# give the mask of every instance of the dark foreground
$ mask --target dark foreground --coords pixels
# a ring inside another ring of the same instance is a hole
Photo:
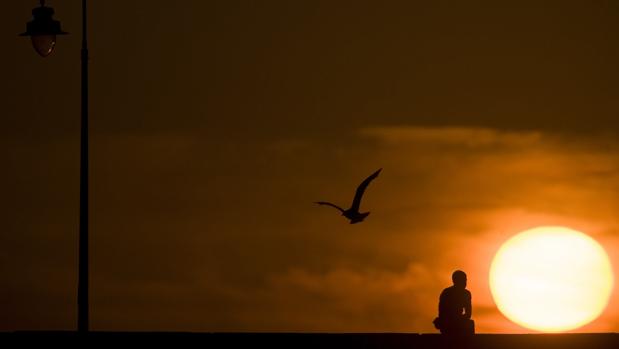
[[[375,348],[395,349],[400,348],[492,348],[511,349],[560,348],[619,349],[619,334],[612,333],[594,334],[530,334],[510,335],[480,334],[467,338],[457,338],[449,339],[436,334],[363,333],[343,334],[309,333],[191,333],[159,332],[154,333],[142,332],[92,332],[84,335],[72,332],[15,332],[13,333],[0,333],[0,346],[12,342],[24,347],[31,344],[57,345],[61,347],[69,344],[88,344],[112,346],[136,345],[140,347],[159,345],[177,347],[226,348],[238,347],[243,348]]]

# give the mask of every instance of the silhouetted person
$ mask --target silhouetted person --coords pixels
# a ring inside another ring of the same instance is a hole
[[[382,168],[372,174],[367,178],[359,185],[357,189],[351,206],[349,209],[345,210],[338,206],[332,203],[320,201],[314,203],[321,205],[327,205],[335,208],[342,212],[342,215],[350,220],[350,224],[354,224],[363,221],[371,212],[366,212],[360,213],[359,211],[361,199],[366,189],[370,182],[378,176],[382,169]]]
[[[453,286],[447,288],[442,291],[439,299],[438,316],[434,321],[435,326],[442,334],[451,335],[463,335],[474,334],[474,322],[471,318],[472,314],[471,297],[471,293],[466,289],[467,281],[467,275],[462,271],[456,270],[452,275]]]

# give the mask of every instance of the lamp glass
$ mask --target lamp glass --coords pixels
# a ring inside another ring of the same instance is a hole
[[[56,34],[47,34],[45,35],[31,35],[31,39],[33,47],[40,56],[45,57],[49,56],[53,52],[56,42]]]

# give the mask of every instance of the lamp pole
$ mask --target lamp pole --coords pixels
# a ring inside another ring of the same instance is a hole
[[[89,187],[88,183],[89,165],[89,140],[88,135],[89,131],[88,122],[88,62],[89,58],[87,40],[87,0],[82,0],[82,37],[81,60],[81,114],[80,169],[80,209],[79,232],[79,248],[78,297],[78,332],[87,332],[89,329],[89,236],[88,232],[89,216]]]
[[[89,160],[88,119],[88,62],[89,58],[87,40],[87,0],[82,0],[82,36],[81,59],[81,125],[80,150],[79,229],[78,258],[78,284],[77,299],[78,313],[77,328],[78,332],[89,332],[89,241],[88,226],[89,222],[88,187]],[[45,6],[45,0],[40,0],[40,6],[32,10],[33,20],[27,23],[27,31],[19,35],[30,37],[34,48],[42,57],[46,57],[53,52],[56,42],[56,36],[68,34],[61,30],[60,22],[53,19],[54,9]]]

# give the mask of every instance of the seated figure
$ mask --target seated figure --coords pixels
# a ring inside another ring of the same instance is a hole
[[[453,285],[443,290],[440,296],[439,303],[439,312],[438,316],[433,322],[435,326],[442,334],[451,335],[470,335],[474,334],[474,322],[471,318],[472,314],[471,299],[471,293],[466,289],[467,281],[467,276],[463,271],[457,270],[452,275]]]

